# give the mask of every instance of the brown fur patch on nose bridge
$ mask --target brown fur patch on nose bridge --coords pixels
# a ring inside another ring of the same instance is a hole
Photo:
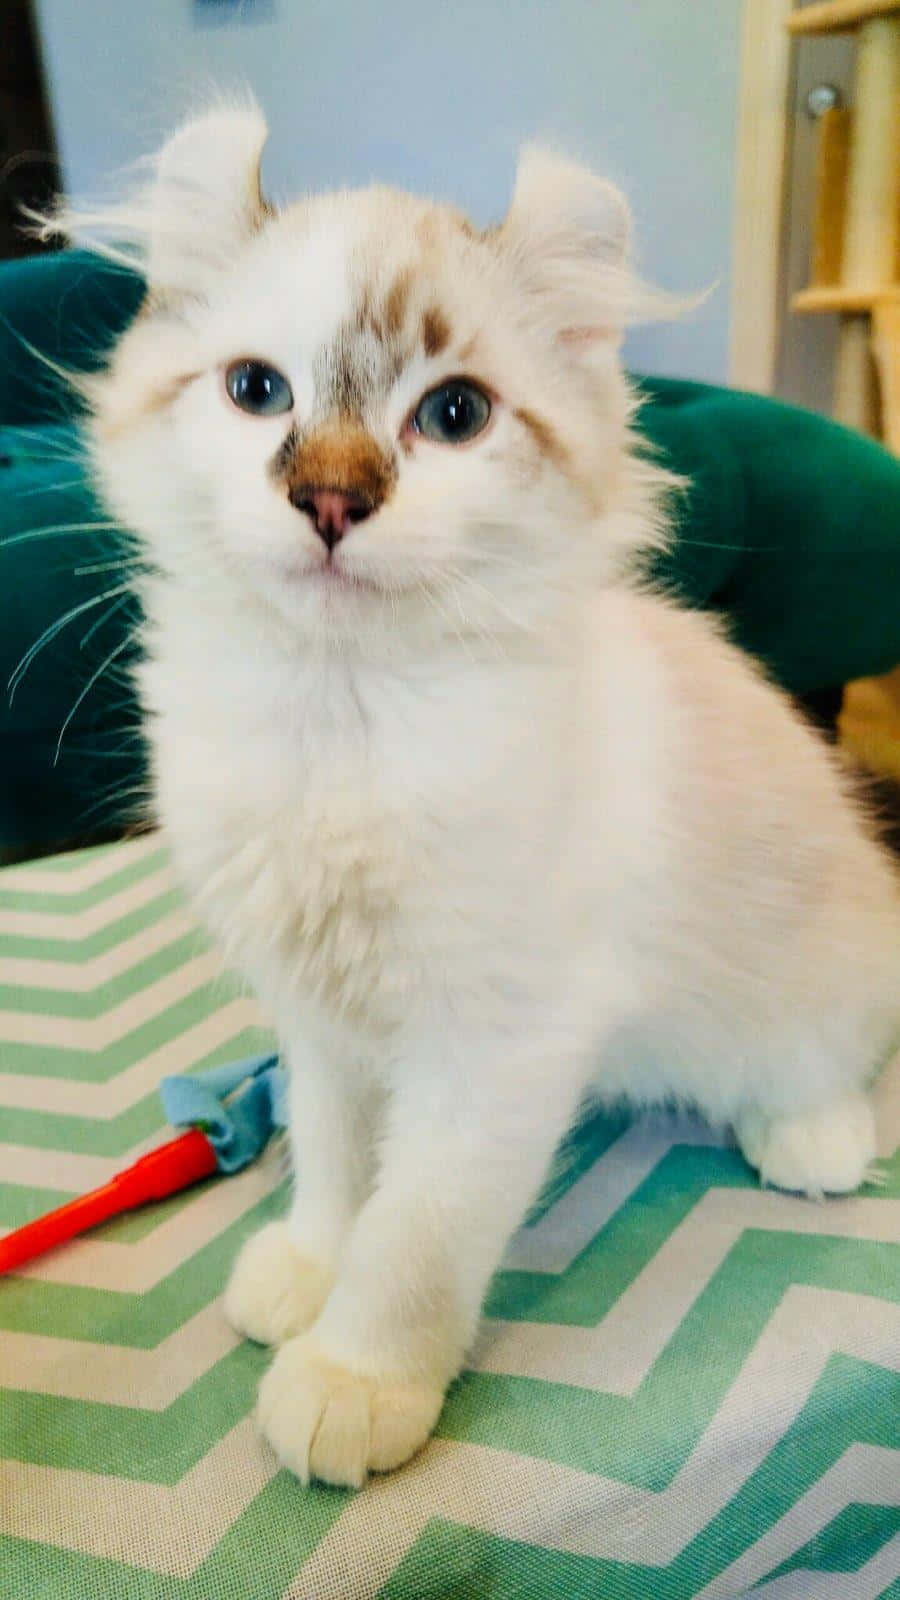
[[[359,498],[371,511],[379,507],[392,491],[396,476],[396,465],[365,429],[351,422],[323,425],[295,443],[289,459],[281,468],[290,493],[295,495],[299,488],[336,490]]]

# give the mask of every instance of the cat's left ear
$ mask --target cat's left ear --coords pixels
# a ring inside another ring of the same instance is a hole
[[[260,161],[268,130],[261,111],[255,106],[212,111],[187,122],[163,147],[153,162],[153,179],[147,195],[148,210],[146,276],[151,287],[165,297],[205,293],[211,281],[233,261],[235,255],[263,223],[268,213],[260,188]]]
[[[601,339],[619,341],[628,314],[629,256],[632,217],[625,198],[615,186],[585,168],[540,148],[527,146],[521,154],[511,208],[498,236],[512,264],[522,290],[561,341],[576,351]]]

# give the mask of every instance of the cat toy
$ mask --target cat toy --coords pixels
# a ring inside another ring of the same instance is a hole
[[[113,1217],[172,1196],[215,1174],[231,1175],[245,1168],[262,1153],[272,1134],[287,1127],[287,1074],[276,1053],[225,1064],[196,1075],[187,1074],[163,1079],[159,1089],[167,1119],[175,1127],[188,1130],[146,1154],[101,1187],[75,1199],[0,1238],[0,1277]],[[528,1215],[533,1220],[542,1214],[584,1164],[583,1150],[592,1143],[599,1114],[594,1110],[579,1118],[563,1139],[544,1186]],[[607,1129],[610,1115],[602,1114]]]
[[[244,1168],[260,1154],[274,1129],[285,1127],[285,1074],[277,1055],[263,1055],[215,1068],[201,1075],[166,1078],[160,1086],[166,1116],[173,1126],[188,1130],[141,1157],[101,1187],[75,1199],[0,1238],[0,1276],[115,1216],[169,1197],[217,1173],[232,1174]]]

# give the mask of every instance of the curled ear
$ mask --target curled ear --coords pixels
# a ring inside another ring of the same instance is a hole
[[[188,296],[202,296],[270,213],[260,193],[260,161],[268,130],[259,107],[251,106],[211,111],[187,122],[153,157],[139,165],[148,176],[123,196],[98,205],[82,205],[62,200],[46,214],[27,212],[36,236],[45,239],[63,238],[141,274],[162,303]]]
[[[267,134],[266,123],[258,106],[213,111],[187,122],[163,147],[153,162],[153,179],[148,191],[146,273],[150,286],[164,295],[202,293],[212,277],[228,263],[264,221],[267,211],[260,189],[260,161]]]
[[[620,335],[628,313],[629,257],[632,218],[625,198],[614,185],[581,166],[542,149],[527,145],[521,154],[511,208],[500,232],[500,239],[511,258],[521,288],[564,343],[574,346]]]

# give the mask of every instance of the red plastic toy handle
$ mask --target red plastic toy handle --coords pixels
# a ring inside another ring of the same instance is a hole
[[[200,1130],[193,1129],[142,1157],[102,1187],[72,1201],[0,1239],[0,1274],[10,1271],[113,1216],[178,1192],[209,1176],[218,1169],[215,1148]]]

